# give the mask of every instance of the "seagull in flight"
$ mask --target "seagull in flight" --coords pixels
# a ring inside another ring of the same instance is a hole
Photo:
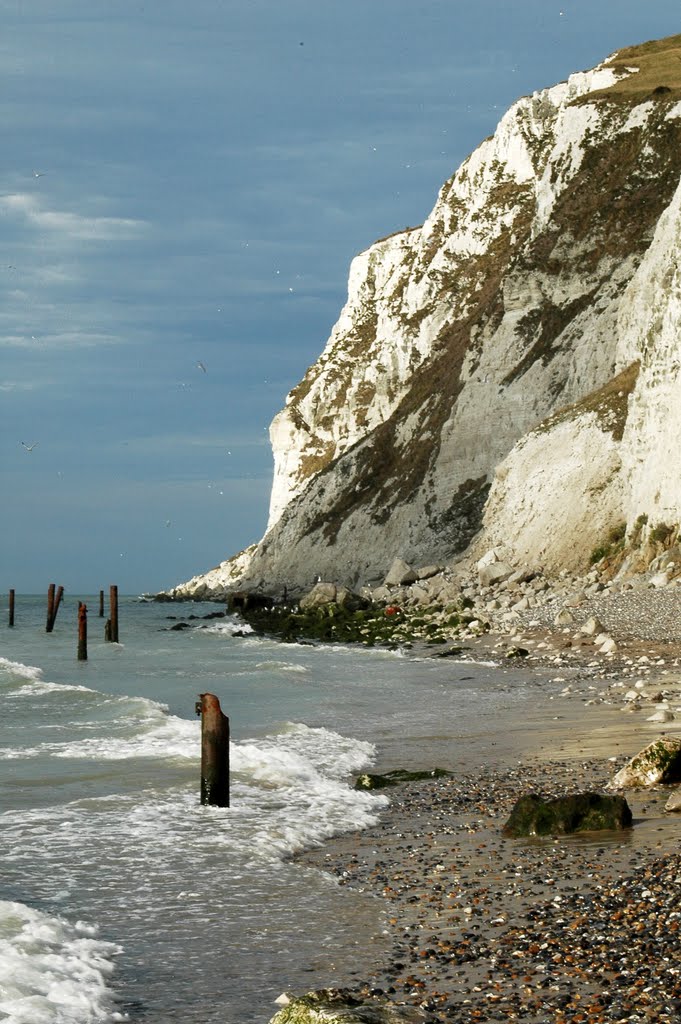
[[[34,442],[34,443],[30,445],[26,444],[24,441],[20,441],[21,445],[29,452],[30,452],[37,446],[38,442]]]
[[[198,361],[196,365],[202,372],[207,373],[206,368],[202,361]]]

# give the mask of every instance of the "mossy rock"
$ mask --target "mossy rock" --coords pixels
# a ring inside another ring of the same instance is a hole
[[[632,826],[632,813],[625,799],[621,796],[588,792],[546,799],[534,793],[520,797],[514,806],[510,816],[503,828],[503,834],[514,838],[526,836],[555,836],[587,831],[622,830]]]
[[[382,774],[361,773],[355,781],[355,789],[368,790],[387,788],[411,781],[438,778],[451,775],[450,771],[440,768],[410,771],[403,769],[398,769]]]
[[[294,998],[271,1018],[270,1024],[419,1024],[426,1020],[425,1013],[414,1007],[393,1004],[385,1001],[362,1002],[349,991],[344,989],[323,989]]]
[[[657,784],[673,784],[681,781],[681,740],[669,737],[661,737],[642,750],[623,767],[613,778],[608,788],[636,788],[647,787]]]
[[[249,608],[238,609],[241,615],[258,634],[276,637],[286,642],[302,642],[306,639],[320,642],[359,643],[370,646],[378,645],[389,646],[395,643],[395,634],[400,622],[386,617],[384,610],[378,607],[351,609],[341,604],[329,603],[323,605],[293,610],[287,607]]]

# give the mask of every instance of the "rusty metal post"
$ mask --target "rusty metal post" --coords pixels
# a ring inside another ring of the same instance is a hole
[[[104,591],[100,589],[99,594],[99,617],[104,617]]]
[[[57,589],[54,604],[52,616],[51,625],[50,632],[55,624],[57,615],[63,596],[64,591],[64,587],[60,585]]]
[[[117,643],[119,641],[118,622],[118,589],[116,585],[110,585],[110,621],[111,625],[110,632],[111,633],[110,640]]]
[[[221,710],[218,698],[214,694],[205,693],[200,695],[196,708],[201,717],[201,804],[229,807],[230,803],[229,756],[230,729],[229,719]]]
[[[51,632],[54,624],[53,620],[54,612],[55,588],[55,584],[51,583],[48,588],[47,603],[47,611],[46,632]]]
[[[52,632],[55,624],[57,615],[64,592],[64,587],[60,585],[55,594],[55,585],[51,583],[48,593],[48,614],[46,628],[46,632]]]
[[[15,590],[10,588],[9,595],[9,627],[13,627],[14,625],[15,598]]]
[[[87,660],[87,609],[85,604],[80,602],[78,612],[78,641],[77,660]]]

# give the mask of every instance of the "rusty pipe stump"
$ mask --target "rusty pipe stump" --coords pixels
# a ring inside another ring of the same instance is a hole
[[[58,588],[54,597],[51,618],[48,623],[48,631],[52,631],[55,624],[58,611],[63,597],[64,587],[60,585]]]
[[[230,732],[229,719],[221,710],[218,698],[214,694],[205,693],[200,695],[197,709],[201,717],[201,804],[230,807],[230,785],[229,774],[230,770],[229,753]]]
[[[110,585],[110,611],[111,633],[110,640],[115,643],[119,643],[118,614],[118,589],[117,585]]]
[[[47,604],[46,632],[51,632],[54,624],[54,606],[56,585],[52,583],[48,585]]]
[[[78,610],[78,637],[77,660],[87,660],[87,609],[85,604],[81,603]]]

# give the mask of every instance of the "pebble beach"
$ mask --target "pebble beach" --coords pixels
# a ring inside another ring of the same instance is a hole
[[[674,588],[596,595],[580,602],[579,619],[557,626],[555,605],[515,617],[512,624],[467,637],[466,652],[472,658],[503,658],[521,649],[527,672],[550,679],[510,756],[495,756],[446,777],[402,784],[390,792],[390,805],[374,828],[339,838],[304,857],[339,882],[383,902],[389,950],[383,960],[337,982],[362,998],[418,1007],[426,1021],[595,1022],[677,1021],[681,1019],[681,856],[678,852],[681,818],[664,809],[673,786],[624,791],[635,821],[631,829],[554,838],[510,839],[501,830],[518,796],[531,792],[552,796],[581,791],[603,791],[617,770],[659,736],[681,736],[681,591]],[[614,641],[605,654],[580,629],[581,622],[596,615]],[[418,658],[429,653],[415,645],[412,654]],[[401,767],[383,763],[379,772]]]

